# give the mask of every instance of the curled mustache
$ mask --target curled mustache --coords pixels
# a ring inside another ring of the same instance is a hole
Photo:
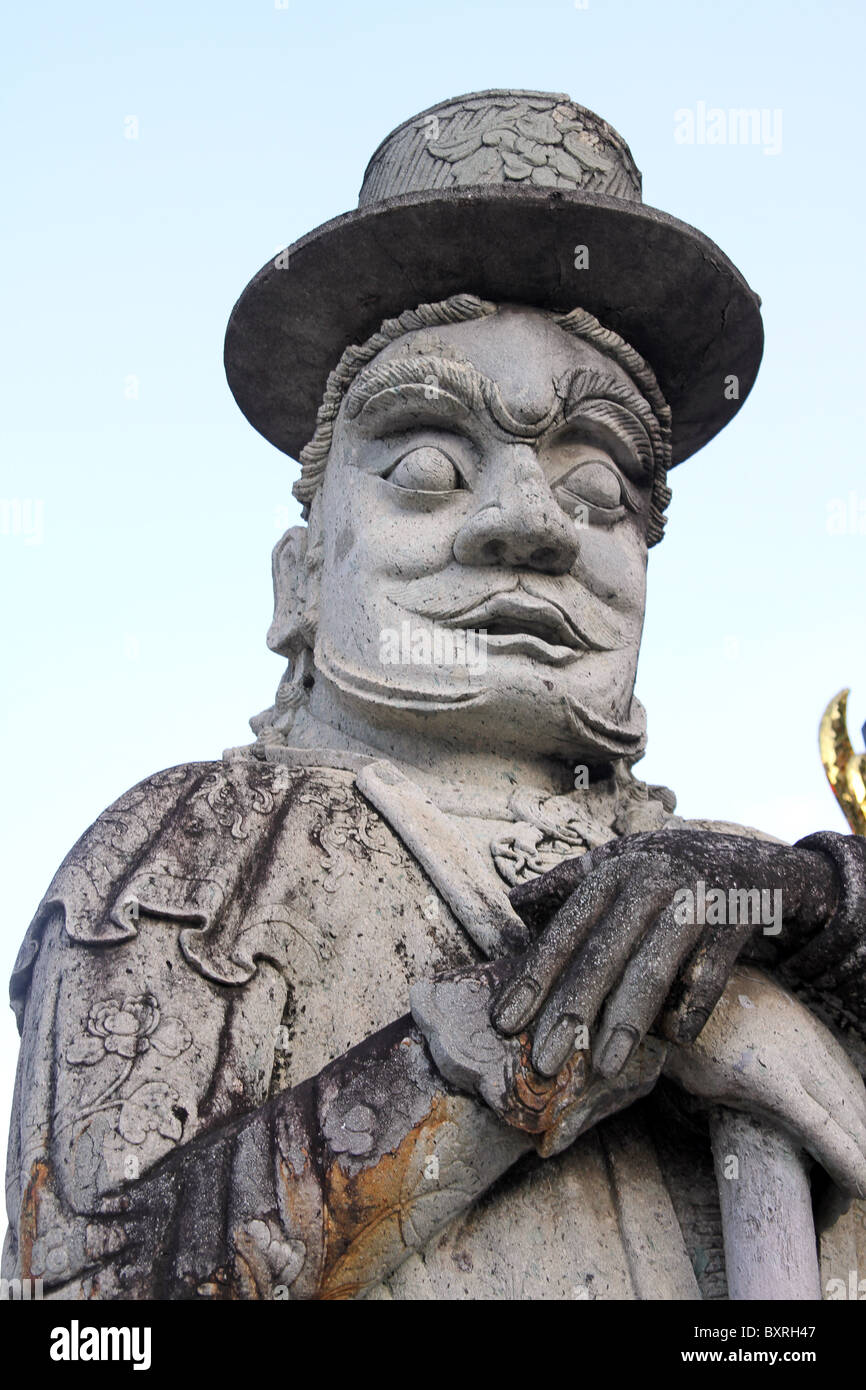
[[[608,606],[584,589],[575,595],[573,579],[539,573],[526,574],[492,569],[482,574],[467,570],[424,577],[403,583],[389,590],[388,597],[398,605],[434,622],[454,621],[483,602],[496,596],[519,592],[555,607],[584,644],[596,650],[611,651],[627,645],[635,639],[629,621],[619,622]]]

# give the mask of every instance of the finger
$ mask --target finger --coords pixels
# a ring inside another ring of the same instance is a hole
[[[680,966],[694,948],[703,930],[699,923],[683,925],[677,921],[675,909],[669,906],[659,916],[635,951],[620,982],[608,999],[593,1051],[593,1066],[604,1078],[613,1079],[622,1069],[661,1011]]]
[[[511,904],[530,926],[542,909],[549,915],[560,908],[587,876],[606,864],[641,850],[651,838],[655,838],[655,832],[643,832],[638,834],[615,838],[588,851],[565,860],[547,872],[511,890],[509,896]]]
[[[823,1036],[820,1048],[805,1048],[798,1053],[799,1069],[799,1081],[804,1091],[828,1113],[863,1151],[866,1157],[866,1089],[859,1071],[836,1038],[828,1032]]]
[[[802,1046],[790,1048],[790,1034],[768,1053],[758,1053],[759,1066],[749,1068],[758,1102],[785,1127],[795,1133],[807,1150],[846,1192],[866,1193],[866,1090],[859,1072],[836,1039],[822,1026],[816,1035],[814,1025],[802,1035]],[[793,1040],[798,1041],[799,1028],[794,1021]]]
[[[813,1158],[820,1163],[836,1184],[846,1192],[859,1196],[866,1195],[866,1128],[848,1112],[843,1122],[837,1117],[840,1098],[823,1095],[819,1101],[798,1085],[783,1097],[768,1095],[762,1108],[774,1120],[795,1136]],[[836,1116],[827,1110],[828,1103],[836,1110]]]
[[[591,1029],[607,995],[621,977],[626,964],[649,928],[669,904],[673,889],[668,880],[655,872],[643,874],[632,871],[626,884],[603,919],[587,937],[576,959],[552,994],[538,1020],[533,1047],[533,1064],[543,1075],[554,1076],[574,1049],[577,1030],[582,1025]]]
[[[552,869],[512,889],[509,894],[509,900],[522,919],[530,926],[535,925],[540,914],[547,918],[565,904],[568,898],[592,871],[593,865],[590,851],[563,861]]]
[[[859,1196],[866,1196],[866,1126],[850,1105],[846,1106],[844,1096],[838,1093],[827,1109],[827,1100],[819,1101],[807,1088],[804,1109],[811,1117],[811,1138],[807,1138],[806,1147],[840,1187]]]
[[[738,926],[728,925],[713,929],[705,938],[684,970],[679,983],[662,1019],[661,1031],[666,1038],[675,1043],[689,1043],[694,1041],[701,1031],[720,998],[739,955],[752,934],[753,928],[748,925]]]
[[[491,1015],[496,1029],[507,1034],[516,1033],[526,1026],[545,999],[554,981],[601,917],[618,890],[621,870],[617,864],[603,868],[586,879],[556,914],[550,924],[520,960],[513,980],[497,998]]]

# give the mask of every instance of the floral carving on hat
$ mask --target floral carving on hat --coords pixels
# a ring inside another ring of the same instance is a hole
[[[456,185],[473,185],[508,180],[550,187],[565,185],[579,187],[609,177],[613,170],[614,164],[594,147],[597,139],[579,120],[556,120],[553,107],[547,110],[529,109],[516,103],[510,111],[497,108],[486,114],[475,127],[451,140],[440,140],[429,145],[429,154],[452,164],[452,182]]]

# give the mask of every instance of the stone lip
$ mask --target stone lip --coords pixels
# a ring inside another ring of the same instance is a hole
[[[337,217],[309,233],[255,275],[232,310],[225,341],[225,368],[232,393],[249,422],[280,450],[296,458],[311,436],[327,378],[346,346],[369,337],[386,317],[464,291],[492,300],[561,311],[581,306],[628,341],[651,364],[673,412],[673,462],[681,462],[706,444],[738,412],[756,377],[763,346],[760,300],[719,247],[693,227],[657,209],[604,195],[532,187],[482,185],[405,194]],[[575,269],[575,246],[589,247],[589,269]],[[725,377],[738,377],[739,399],[725,399]]]

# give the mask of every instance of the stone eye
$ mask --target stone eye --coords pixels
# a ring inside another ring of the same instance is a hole
[[[411,490],[430,492],[444,492],[456,490],[461,486],[460,476],[454,464],[442,450],[431,446],[423,446],[413,450],[402,457],[388,477],[388,481],[399,487]]]
[[[623,504],[623,490],[621,482],[615,471],[607,464],[598,460],[590,460],[575,466],[557,485],[556,491],[563,495],[566,500],[571,499],[588,504],[601,510],[614,511]]]

